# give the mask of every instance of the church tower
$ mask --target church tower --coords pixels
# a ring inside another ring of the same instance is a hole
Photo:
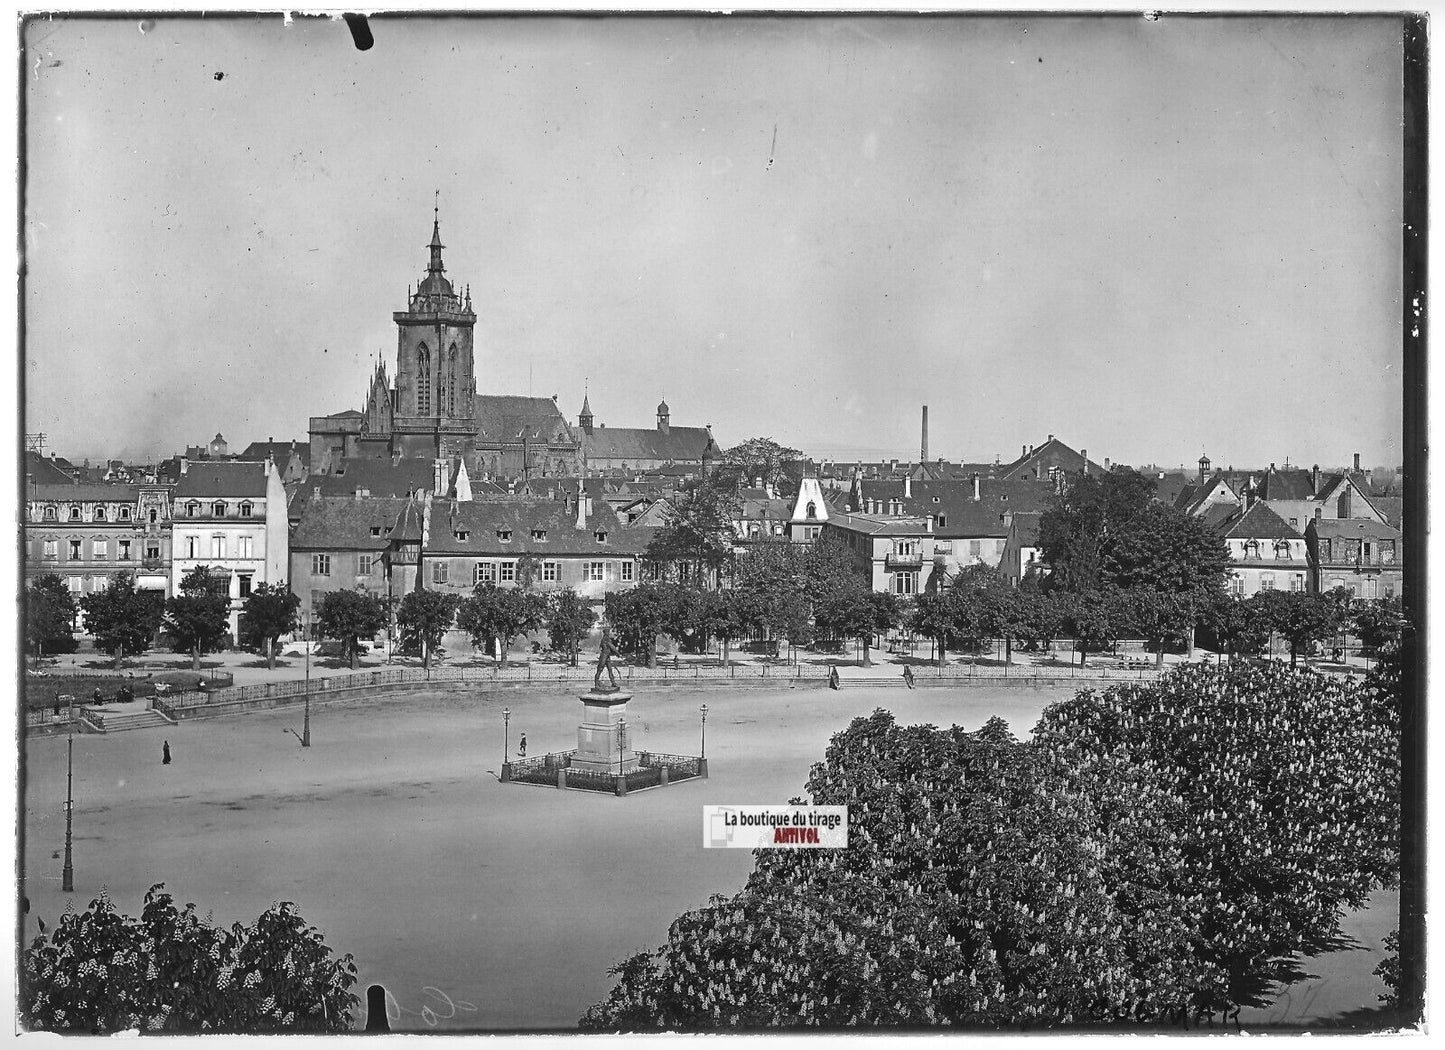
[[[475,380],[474,375],[473,334],[476,318],[467,288],[465,295],[459,294],[445,275],[438,212],[435,216],[426,272],[416,290],[408,295],[408,309],[392,314],[398,329],[398,343],[394,409],[398,429],[443,429],[448,423],[465,421],[469,427],[474,417]]]

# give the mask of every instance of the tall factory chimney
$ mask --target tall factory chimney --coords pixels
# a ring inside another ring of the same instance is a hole
[[[921,446],[920,462],[925,464],[928,460],[928,405],[922,405],[922,423]]]

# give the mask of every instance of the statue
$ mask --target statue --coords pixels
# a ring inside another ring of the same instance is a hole
[[[608,626],[604,623],[602,630],[598,662],[594,679],[593,692],[617,692],[619,688],[616,674],[611,662],[612,654],[612,645]],[[610,683],[606,688],[602,684],[601,680],[604,669],[608,675]]]

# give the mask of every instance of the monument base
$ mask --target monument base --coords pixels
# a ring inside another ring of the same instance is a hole
[[[632,697],[631,693],[622,691],[602,692],[593,690],[578,697],[584,705],[584,722],[578,726],[578,750],[573,754],[570,764],[571,768],[593,772],[621,775],[635,771],[638,767],[638,759],[625,740],[623,723],[627,703]]]

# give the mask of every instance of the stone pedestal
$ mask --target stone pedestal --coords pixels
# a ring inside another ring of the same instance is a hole
[[[625,716],[627,702],[633,697],[630,692],[599,692],[591,691],[579,697],[584,706],[584,719],[578,728],[578,748],[571,760],[571,768],[616,775],[630,773],[638,768],[638,759],[626,740],[621,739],[620,723]]]

